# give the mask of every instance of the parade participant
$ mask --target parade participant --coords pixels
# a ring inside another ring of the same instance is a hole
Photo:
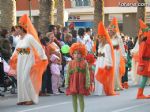
[[[98,56],[96,66],[95,76],[97,81],[98,81],[99,85],[100,85],[100,82],[103,86],[103,89],[106,95],[110,96],[112,95],[116,95],[115,91],[114,90],[114,50],[112,45],[111,40],[107,32],[106,31],[104,26],[102,22],[100,22],[98,26],[98,35],[99,43]],[[95,84],[95,94],[100,94],[98,88],[97,90],[97,86],[98,84]],[[96,81],[94,82],[96,83]]]
[[[20,40],[16,47],[14,52],[11,58],[10,63],[11,67],[15,69],[17,72],[17,76],[18,94],[18,101],[17,105],[30,105],[38,103],[39,92],[41,88],[42,76],[43,73],[46,68],[47,64],[47,58],[38,38],[38,36],[28,16],[27,15],[23,15],[19,20],[19,25],[17,31],[18,32],[20,36]]]
[[[139,47],[139,42],[138,39],[134,47],[131,51],[132,61],[132,67],[131,71],[132,69],[131,74],[132,72],[131,77],[134,84],[135,85],[139,84],[140,80],[140,77],[137,73],[138,61]]]
[[[90,75],[90,90],[91,94],[94,92],[95,88],[94,73],[95,73],[95,58],[93,54],[88,54],[86,57],[87,63],[88,61]]]
[[[148,26],[141,20],[139,20],[140,27],[140,31],[142,31],[142,32],[139,36],[139,60],[137,72],[141,77],[142,75],[142,82],[141,80],[140,86],[138,90],[137,97],[137,99],[145,99],[150,98],[150,96],[145,96],[143,93],[144,89],[148,79],[150,76],[150,28],[148,28]]]
[[[73,58],[73,60],[69,62],[68,67],[68,71],[65,82],[66,88],[66,95],[72,95],[72,99],[74,112],[77,112],[78,108],[77,108],[78,106],[77,99],[79,99],[80,108],[80,112],[84,112],[84,106],[85,108],[84,99],[84,95],[86,95],[86,96],[90,94],[89,92],[90,82],[90,77],[88,65],[87,61],[84,59],[87,53],[86,46],[80,43],[75,43],[71,46],[70,50],[70,54]]]
[[[111,38],[114,50],[115,66],[115,90],[120,90],[124,89],[122,87],[121,81],[122,77],[125,73],[125,67],[126,55],[124,46],[123,41],[121,38],[120,33],[119,35],[119,30],[118,23],[116,18],[113,18],[113,19],[110,25],[108,30],[109,32],[110,38]]]

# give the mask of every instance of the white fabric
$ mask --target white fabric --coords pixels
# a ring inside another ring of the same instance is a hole
[[[78,35],[77,38],[77,42],[79,42],[83,44],[84,44],[84,41],[82,37],[81,39]]]
[[[24,38],[20,40],[16,47],[16,49],[19,48],[30,48],[30,54],[18,54],[17,69],[17,81],[18,85],[17,83],[18,89],[18,102],[31,101],[35,102],[33,103],[38,103],[38,95],[35,91],[32,84],[30,77],[30,72],[31,68],[34,63],[35,62],[34,57],[32,46],[36,49],[37,49],[38,52],[41,59],[47,59],[47,58],[41,45],[36,41],[32,35],[28,34],[26,34]],[[17,50],[13,51],[16,52],[16,51]]]
[[[3,67],[5,73],[8,73],[10,71],[10,67],[7,62],[3,59],[3,63],[4,67],[3,65],[4,69]]]
[[[92,47],[93,43],[90,37],[90,35],[86,34],[85,34],[84,38],[83,38],[85,46],[86,46],[88,52],[91,52],[92,51]]]
[[[20,39],[19,38],[21,37],[15,36],[17,37],[13,36],[12,35],[13,39],[13,42],[12,47],[16,47],[16,46]]]
[[[117,37],[111,39],[112,41],[113,46],[115,46],[119,45],[120,50],[118,50],[114,49],[114,53],[115,63],[115,89],[116,89],[120,88],[120,84],[121,86],[120,81],[120,74],[119,73],[120,61],[121,53],[123,57],[126,58],[126,55],[124,46],[123,41],[120,36],[116,35]]]
[[[137,73],[138,62],[134,60],[136,59],[132,58],[132,65],[131,78],[134,84],[134,85],[138,85],[140,83],[140,79],[141,75],[140,77]],[[131,51],[132,56],[133,55],[137,53],[138,53],[139,49],[139,42],[137,41],[134,47]]]
[[[112,66],[112,60],[111,53],[111,49],[109,44],[106,44],[106,45],[102,47],[99,45],[98,53],[104,53],[105,55],[103,58],[102,56],[97,58],[96,63],[95,78],[98,71],[98,68],[104,68],[106,66]],[[103,93],[103,86],[100,82],[96,80],[96,77],[95,79],[95,90],[93,94],[94,95],[102,95]]]

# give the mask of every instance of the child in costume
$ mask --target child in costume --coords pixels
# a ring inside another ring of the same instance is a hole
[[[142,75],[142,82],[141,80],[140,86],[138,90],[137,97],[137,99],[145,99],[150,98],[150,96],[145,96],[143,93],[144,89],[148,79],[150,76],[150,28],[148,28],[148,26],[141,20],[139,20],[140,26],[140,30],[142,31],[140,35],[139,33],[139,60],[137,72],[141,77]]]
[[[70,50],[70,54],[73,58],[73,60],[69,62],[68,67],[67,75],[66,78],[65,82],[66,90],[66,95],[72,95],[72,99],[74,112],[77,112],[78,108],[77,108],[78,106],[77,99],[79,99],[80,108],[80,112],[84,112],[84,95],[86,95],[86,96],[90,94],[89,92],[90,82],[90,77],[88,65],[87,61],[84,59],[87,53],[86,46],[81,43],[75,43],[71,46]]]
[[[99,95],[102,90],[99,89],[98,84],[100,85],[101,83],[102,87],[102,88],[107,96],[117,95],[116,94],[114,90],[114,61],[115,63],[114,58],[114,50],[112,45],[111,40],[102,22],[100,22],[98,26],[98,38],[99,42],[98,57],[96,61],[97,61],[96,65],[95,78],[96,76],[95,85],[95,90],[94,95]]]
[[[86,57],[87,63],[88,61],[90,75],[90,92],[93,93],[95,89],[95,83],[94,78],[95,68],[94,61],[95,63],[95,58],[93,54],[88,54]]]
[[[61,77],[60,78],[61,73],[60,72],[62,68],[59,61],[60,61],[60,58],[54,54],[52,54],[50,58],[51,62],[52,62],[50,68],[52,76],[52,86],[53,94],[59,94],[58,90],[60,85],[60,81]]]

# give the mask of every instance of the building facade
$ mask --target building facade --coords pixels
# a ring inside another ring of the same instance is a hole
[[[137,35],[136,28],[136,21],[137,5],[137,0],[121,0],[121,3],[120,0],[104,0],[104,7],[105,21],[105,25],[108,26],[113,17],[116,17],[118,19],[119,25],[121,32],[130,36],[135,36]],[[76,28],[83,27],[93,27],[94,13],[94,4],[93,0],[65,0],[65,25],[67,26],[71,23],[73,22],[75,24]],[[39,12],[38,8],[39,8],[38,0],[31,0],[31,7],[32,21],[37,28],[38,26]],[[18,0],[17,3],[17,17],[19,17],[25,13],[29,14],[29,1],[27,0]],[[147,0],[146,15],[146,23],[149,24],[150,24],[150,0]]]

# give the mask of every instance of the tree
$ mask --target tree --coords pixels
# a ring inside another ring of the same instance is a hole
[[[145,22],[146,11],[146,7],[144,6],[138,6],[137,8],[137,33],[139,29],[139,21],[138,20],[141,19]],[[145,0],[136,0],[139,2],[137,3],[141,5],[146,3]]]
[[[0,0],[0,11],[1,9],[0,18],[0,27],[3,28],[8,29],[9,30],[12,26],[16,25],[16,1],[14,0],[7,0],[3,1],[5,0]]]
[[[39,28],[38,28],[41,33],[46,34],[44,33],[48,32],[48,25],[50,24],[54,24],[54,0],[39,0],[39,12],[40,10],[39,19]]]
[[[66,1],[62,0],[57,0],[57,24],[59,24],[63,26],[64,26],[64,2]]]
[[[104,0],[94,0],[94,32],[97,34],[98,23],[101,21],[104,21]]]

